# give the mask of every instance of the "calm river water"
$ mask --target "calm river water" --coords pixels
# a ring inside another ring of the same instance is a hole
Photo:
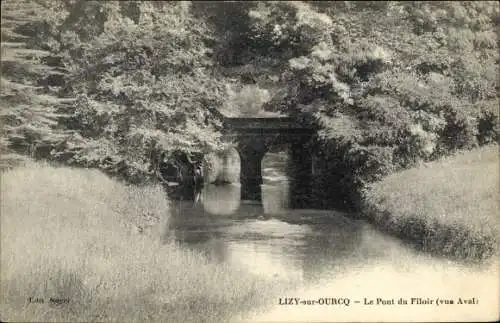
[[[201,251],[213,261],[226,263],[266,278],[297,281],[297,289],[276,299],[264,312],[257,312],[234,318],[235,321],[257,322],[310,321],[424,321],[438,319],[442,321],[459,320],[498,319],[498,272],[493,265],[465,265],[434,257],[418,252],[396,239],[383,234],[365,221],[346,216],[340,212],[317,210],[292,210],[287,207],[288,183],[284,174],[284,166],[272,161],[269,168],[263,165],[263,205],[250,204],[240,201],[240,185],[206,186],[198,203],[184,203],[175,205],[168,230],[175,235],[175,240],[189,248]],[[321,298],[349,299],[350,305],[301,304],[302,301],[313,300],[320,302]],[[298,298],[299,305],[281,305],[286,302],[284,298]],[[471,300],[474,304],[458,304],[462,300]],[[397,304],[401,297],[408,304]],[[443,304],[450,299],[455,304]]]

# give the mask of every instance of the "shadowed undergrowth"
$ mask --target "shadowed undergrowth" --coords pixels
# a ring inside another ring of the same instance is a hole
[[[453,157],[394,174],[372,185],[364,196],[364,213],[380,227],[415,243],[424,250],[464,259],[481,259],[488,258],[498,252],[499,217],[498,198],[499,187],[498,168],[498,146],[494,145],[462,153]]]
[[[169,216],[169,203],[160,187],[131,187],[115,181],[95,170],[73,169],[30,164],[2,173],[1,262],[1,320],[14,321],[62,322],[75,321],[166,321],[177,322],[224,321],[234,314],[262,304],[284,285],[268,282],[224,265],[212,263],[199,253],[185,250],[172,242],[161,241],[162,231]],[[28,302],[28,297],[44,299],[44,304]],[[70,301],[57,305],[50,301],[51,297]]]

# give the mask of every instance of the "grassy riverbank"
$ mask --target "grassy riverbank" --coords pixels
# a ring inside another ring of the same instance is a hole
[[[3,172],[1,186],[1,294],[0,311],[3,321],[67,322],[72,321],[161,321],[184,322],[223,321],[231,315],[263,303],[278,285],[225,266],[212,263],[200,254],[183,249],[172,242],[163,243],[161,237],[169,216],[169,204],[160,187],[134,187],[121,184],[94,170],[55,168],[49,166],[32,165]],[[44,303],[27,301],[29,297],[43,299]],[[56,305],[49,298],[58,298],[62,304]]]
[[[498,195],[499,191],[498,154],[498,146],[490,146],[461,153],[453,157],[394,174],[374,184],[365,192],[363,204],[364,213],[370,220],[383,229],[415,243],[424,250],[460,258],[479,259],[487,258],[498,251],[499,231],[499,215]]]

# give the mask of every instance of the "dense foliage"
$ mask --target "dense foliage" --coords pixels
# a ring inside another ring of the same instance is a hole
[[[213,41],[202,20],[194,19],[190,12],[190,4],[182,2],[164,3],[142,2],[105,2],[68,1],[64,2],[42,2],[35,8],[40,12],[26,25],[37,24],[30,28],[39,32],[31,34],[22,31],[23,25],[14,30],[29,37],[28,47],[44,49],[57,58],[67,70],[59,84],[54,96],[73,99],[71,106],[60,106],[56,108],[61,115],[56,126],[71,134],[51,145],[50,157],[85,166],[113,167],[128,178],[138,181],[152,170],[152,165],[161,150],[173,150],[178,148],[197,151],[207,151],[217,148],[220,144],[217,121],[210,117],[207,107],[222,105],[225,89],[214,71],[209,48],[206,44]],[[29,2],[24,5],[35,7],[36,2]],[[57,17],[51,12],[60,12]]]
[[[498,140],[498,55],[497,40],[499,5],[493,2],[315,2],[259,2],[249,9],[246,24],[239,34],[233,33],[229,47],[234,46],[243,51],[233,58],[233,64],[251,64],[275,68],[278,78],[288,91],[273,101],[273,107],[298,115],[322,128],[313,147],[318,154],[318,168],[320,172],[316,179],[316,194],[321,202],[354,201],[364,185],[398,169],[436,158],[459,149],[466,149]],[[238,46],[243,38],[246,47]]]
[[[364,185],[394,171],[462,149],[467,149],[499,140],[498,105],[498,50],[499,6],[497,2],[373,2],[369,1],[191,2],[105,2],[73,0],[45,2],[30,1],[23,4],[37,12],[13,29],[9,37],[22,36],[27,48],[48,51],[65,69],[62,82],[56,77],[50,82],[60,82],[55,97],[76,99],[75,104],[58,109],[59,121],[44,127],[71,134],[52,153],[79,164],[102,165],[104,160],[122,161],[145,174],[156,150],[178,147],[206,151],[220,147],[219,124],[206,107],[216,106],[232,112],[250,115],[263,114],[259,105],[269,112],[290,114],[321,128],[311,147],[317,152],[317,193],[320,201],[343,201],[351,205]],[[36,76],[18,66],[11,76],[20,84]],[[29,138],[8,120],[10,146],[15,138]],[[2,34],[10,16],[20,10],[2,16]],[[32,129],[34,122],[22,120],[21,127]]]

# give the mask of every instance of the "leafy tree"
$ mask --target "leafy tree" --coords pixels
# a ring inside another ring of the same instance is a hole
[[[34,47],[34,39],[44,34],[44,29],[48,24],[44,17],[48,17],[46,8],[37,2],[23,1],[16,2],[8,1],[2,3],[2,106],[1,121],[3,126],[1,131],[2,143],[1,152],[4,166],[10,166],[20,157],[16,154],[27,155],[36,158],[47,158],[58,143],[74,133],[60,128],[60,122],[67,116],[59,109],[72,103],[71,99],[59,98],[57,93],[60,88],[60,81],[65,72],[58,56],[53,54],[49,51]],[[57,15],[51,15],[52,21],[57,21],[61,17]]]

